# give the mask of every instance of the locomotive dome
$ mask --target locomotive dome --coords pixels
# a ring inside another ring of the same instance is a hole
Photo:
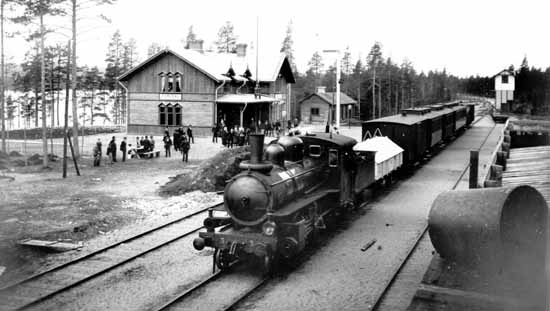
[[[276,140],[279,145],[283,147],[285,152],[285,159],[292,161],[300,161],[303,157],[303,153],[304,145],[303,140],[295,136],[283,136]]]

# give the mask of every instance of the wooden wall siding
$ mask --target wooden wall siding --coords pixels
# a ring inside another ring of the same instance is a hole
[[[130,78],[128,88],[130,92],[150,92],[155,93],[160,91],[160,77],[157,75],[161,72],[167,72],[169,71],[173,73],[177,71],[183,73],[182,84],[182,92],[186,93],[214,93],[216,86],[216,82],[195,68],[179,59],[175,56],[170,54],[166,54],[155,61],[149,64],[133,76]]]
[[[129,109],[130,120],[131,124],[148,124],[155,125],[159,123],[158,116],[158,106],[161,102],[141,101],[134,100],[130,102]]]
[[[306,100],[301,103],[301,110],[300,108],[302,122],[309,123],[326,124],[328,120],[329,116],[329,105],[318,97],[314,96]],[[319,116],[313,116],[309,113],[311,113],[311,108],[319,108]]]
[[[157,140],[155,137],[155,150],[163,150],[162,137],[164,133],[165,126],[151,125],[142,125],[130,124],[127,126],[128,142],[134,145],[135,143],[135,136],[152,135],[159,136]],[[193,123],[193,137],[207,136],[211,136],[211,126],[205,127],[195,126]],[[172,137],[174,130],[178,127],[172,126],[168,128],[171,136]],[[187,127],[182,127],[185,129]],[[174,156],[174,153],[171,155]]]
[[[208,127],[212,125],[213,107],[212,102],[181,102],[182,110],[182,121],[183,125],[191,124],[194,126],[204,126]],[[139,101],[133,100],[129,106],[129,113],[131,117],[130,121],[132,125],[159,125],[158,105],[162,102],[158,101]],[[163,103],[168,104],[168,101]]]
[[[194,126],[200,126],[211,127],[213,120],[213,106],[211,102],[183,102],[182,105],[182,125],[187,126],[190,124]]]
[[[181,93],[182,99],[180,102],[187,101],[203,101],[214,102],[214,94],[212,93],[197,94],[193,93]],[[159,101],[159,93],[130,93],[130,100],[149,101]],[[172,101],[177,102],[179,101]],[[169,94],[171,93],[166,93]]]

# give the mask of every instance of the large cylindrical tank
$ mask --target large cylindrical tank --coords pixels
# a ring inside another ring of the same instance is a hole
[[[528,186],[518,186],[507,188],[493,188],[473,189],[462,191],[447,191],[439,195],[433,203],[429,216],[429,235],[435,248],[441,256],[449,260],[469,265],[481,263],[520,267],[544,265],[544,261],[546,257],[548,210],[547,204],[544,198],[535,188]]]

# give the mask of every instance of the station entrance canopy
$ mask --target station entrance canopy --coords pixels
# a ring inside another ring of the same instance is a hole
[[[278,102],[279,100],[275,98],[263,95],[259,97],[254,94],[226,94],[217,99],[216,103],[218,114],[218,121],[223,119],[225,123],[231,126],[237,125],[244,127],[248,126],[252,119],[263,122],[269,119],[270,111],[270,107],[274,102]]]

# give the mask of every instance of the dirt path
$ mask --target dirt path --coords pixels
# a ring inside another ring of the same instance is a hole
[[[44,170],[39,166],[17,168],[5,175],[15,178],[0,178],[0,266],[8,267],[0,279],[0,285],[23,275],[28,274],[42,266],[46,257],[44,253],[18,246],[14,242],[27,238],[76,242],[84,242],[94,237],[122,227],[154,217],[169,217],[173,211],[172,204],[167,204],[167,198],[161,198],[157,193],[159,186],[167,182],[171,176],[198,168],[199,160],[192,160],[184,165],[178,157],[168,158],[160,158],[146,160],[132,160],[99,167],[91,167],[91,159],[85,158],[80,162],[81,176],[77,177],[73,165],[69,166],[67,179],[63,179],[61,175],[62,167],[60,162],[50,163],[51,169]],[[176,203],[180,206],[184,203]]]

